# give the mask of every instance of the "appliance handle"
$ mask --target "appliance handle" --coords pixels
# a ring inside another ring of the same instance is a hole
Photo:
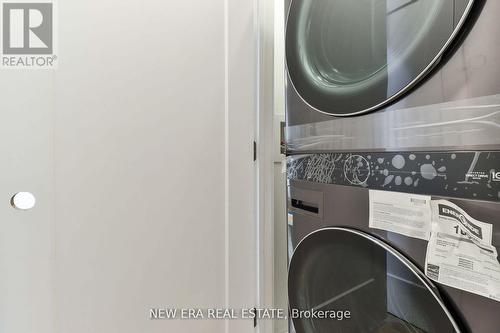
[[[305,211],[316,214],[320,213],[319,212],[319,206],[314,204],[297,199],[293,199],[292,197],[291,202],[292,207]]]

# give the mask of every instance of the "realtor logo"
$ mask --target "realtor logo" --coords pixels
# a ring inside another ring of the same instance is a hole
[[[2,16],[3,20],[2,25],[2,68],[53,68],[57,58],[54,53],[55,45],[55,24],[54,5],[53,1],[21,2],[6,0],[2,2]]]

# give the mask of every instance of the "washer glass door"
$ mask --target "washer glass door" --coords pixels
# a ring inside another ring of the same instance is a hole
[[[365,233],[345,228],[329,228],[314,232],[301,241],[291,259],[288,280],[290,313],[296,333],[447,333],[460,332],[459,327],[433,285],[418,268],[387,244]]]
[[[395,100],[413,86],[428,73],[439,60],[462,26],[473,4],[472,0],[292,0],[288,14],[286,38],[286,54],[288,70],[291,82],[303,100],[318,111],[339,116],[359,114],[377,109]]]

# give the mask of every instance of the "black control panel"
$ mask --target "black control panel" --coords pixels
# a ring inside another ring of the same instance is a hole
[[[500,152],[477,151],[479,152],[387,152],[365,153],[324,153],[289,157],[287,164],[287,174],[289,180],[301,180],[320,183],[362,187],[371,189],[471,199],[494,201],[500,201]]]

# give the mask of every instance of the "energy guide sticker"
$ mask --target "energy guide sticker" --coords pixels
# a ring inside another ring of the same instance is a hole
[[[496,300],[500,302],[500,265],[496,248],[492,244],[493,225],[474,219],[462,209],[449,201],[438,200],[432,202],[432,231],[427,250],[425,268],[426,275],[436,282]]]

